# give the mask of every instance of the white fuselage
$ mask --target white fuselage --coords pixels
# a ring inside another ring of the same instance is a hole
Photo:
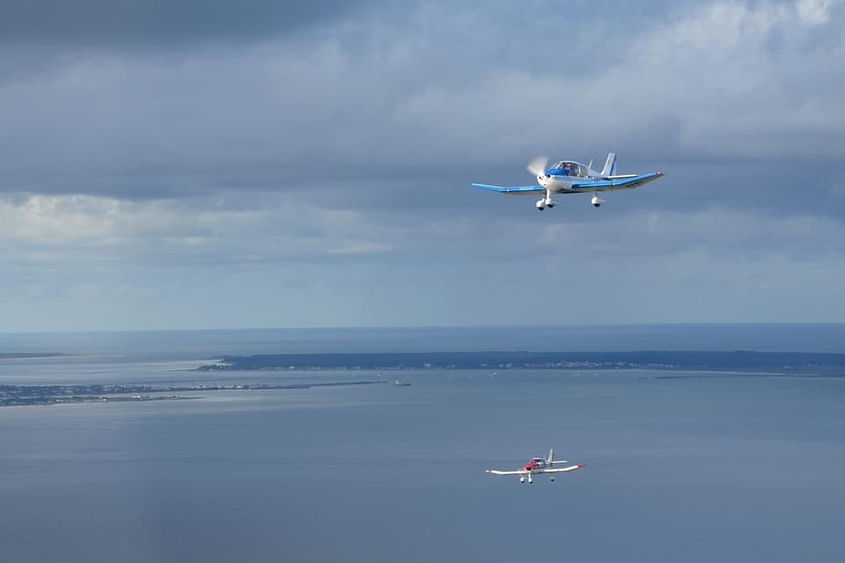
[[[543,174],[537,176],[538,184],[553,193],[564,193],[578,191],[571,188],[574,183],[583,184],[592,181],[602,179],[602,174],[586,166],[575,163],[570,163],[575,170],[567,170],[555,168],[549,169]]]

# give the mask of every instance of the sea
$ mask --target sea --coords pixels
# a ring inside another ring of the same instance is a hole
[[[841,562],[845,556],[845,470],[845,373],[827,375],[731,372],[672,372],[656,369],[375,370],[200,372],[195,368],[231,354],[364,352],[718,350],[845,352],[845,325],[631,325],[627,326],[256,330],[0,334],[0,385],[187,382],[210,385],[224,380],[308,383],[375,381],[382,384],[251,390],[190,391],[186,400],[0,407],[0,560],[11,562],[344,562],[685,561]],[[557,457],[587,466],[581,470],[521,485],[517,477],[486,475],[485,468],[516,469],[533,456],[545,456],[551,447]],[[62,353],[48,358],[10,355]]]

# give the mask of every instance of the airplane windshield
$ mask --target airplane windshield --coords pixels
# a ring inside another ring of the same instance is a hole
[[[560,161],[552,167],[552,168],[563,171],[564,175],[582,177],[588,176],[586,167],[574,162],[568,161]]]

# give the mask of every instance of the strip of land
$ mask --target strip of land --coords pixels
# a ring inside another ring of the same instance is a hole
[[[231,390],[309,389],[316,387],[328,387],[354,385],[381,384],[385,381],[354,381],[352,382],[331,382],[300,384],[262,383],[237,383],[159,384],[154,385],[140,384],[44,385],[0,385],[0,407],[102,402],[117,402],[190,399],[202,397],[178,395],[185,392],[209,392]]]
[[[845,354],[735,351],[731,352],[687,351],[581,352],[556,352],[493,351],[489,352],[377,353],[295,354],[281,354],[238,356],[223,356],[218,362],[198,367],[200,371],[272,370],[364,370],[478,369],[496,370],[517,369],[632,369],[766,372],[836,376],[845,374]]]
[[[0,360],[19,359],[28,359],[47,358],[67,356],[71,354],[55,352],[44,352],[24,353],[18,352],[10,353],[0,353]]]

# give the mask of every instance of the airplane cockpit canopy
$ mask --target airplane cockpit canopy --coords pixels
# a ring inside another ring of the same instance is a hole
[[[587,168],[575,162],[569,161],[560,161],[551,168],[556,170],[563,171],[564,175],[583,177],[587,177],[588,175]]]

